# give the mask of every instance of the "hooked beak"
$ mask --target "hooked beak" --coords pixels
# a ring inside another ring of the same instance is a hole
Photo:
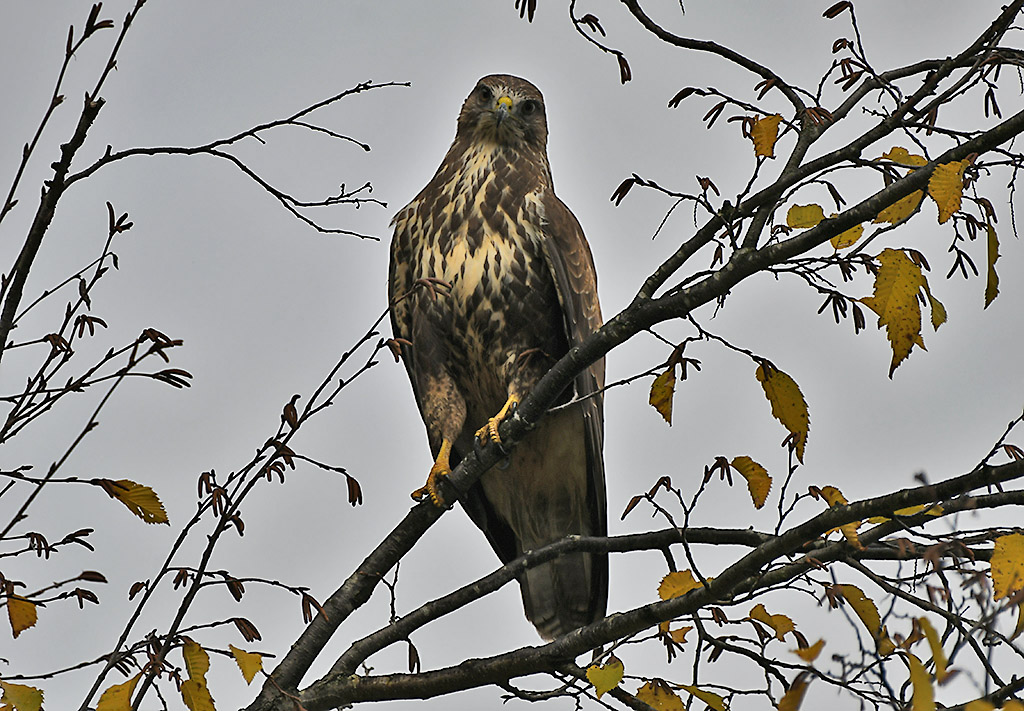
[[[503,95],[497,99],[495,109],[494,108],[496,126],[500,126],[504,120],[510,116],[511,110],[513,105],[513,101],[510,97]]]

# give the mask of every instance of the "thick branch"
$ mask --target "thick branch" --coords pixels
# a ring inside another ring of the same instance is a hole
[[[540,420],[558,396],[582,370],[637,333],[661,321],[676,318],[718,298],[747,277],[824,242],[925,185],[935,165],[989,150],[1024,131],[1023,111],[891,185],[837,216],[784,242],[758,250],[737,250],[727,264],[710,276],[680,292],[653,300],[640,297],[580,345],[574,348],[546,374],[512,417],[501,423],[500,434],[506,451],[524,437]],[[423,503],[414,508],[325,603],[326,618],[318,615],[292,648],[249,709],[270,708],[282,689],[294,690],[323,646],[341,623],[368,599],[380,580],[444,512]],[[609,641],[657,623],[663,606],[676,602],[667,602],[611,618],[559,640],[555,658],[567,660]],[[352,689],[333,678],[319,682],[308,691],[312,710],[319,701],[346,699],[397,698],[390,681],[352,681]],[[478,454],[471,452],[441,484],[445,500],[455,500],[457,492],[464,492],[479,476],[505,456],[497,446],[489,445]],[[493,658],[485,669],[471,669],[477,685],[550,668],[549,644],[523,665],[514,653]],[[432,689],[435,695],[464,688],[466,668],[458,667],[439,677],[416,676],[401,693],[419,697],[422,689]],[[924,498],[920,501],[908,501],[850,518],[856,520],[936,499]],[[764,564],[778,556],[777,552],[749,570],[752,576]],[[693,610],[672,608],[667,619]],[[801,543],[815,537],[801,528]],[[743,570],[753,565],[750,561],[729,570]],[[701,599],[693,609],[707,603]],[[717,216],[711,222],[721,223]]]
[[[801,552],[807,542],[838,526],[907,507],[955,498],[975,489],[1024,477],[1024,460],[996,467],[983,467],[967,474],[934,484],[912,488],[830,509],[760,545],[724,571],[706,587],[680,597],[654,603],[622,613],[615,614],[543,646],[527,647],[490,658],[469,660],[453,667],[416,674],[398,674],[369,677],[332,674],[313,684],[299,695],[300,704],[308,711],[317,711],[353,702],[401,698],[426,698],[490,684],[501,683],[515,677],[552,670],[561,661],[574,658],[598,646],[652,627],[663,621],[690,614],[710,604],[728,601],[741,592],[776,583],[760,573],[775,560]],[[814,553],[815,561],[835,560],[849,555],[852,549],[845,543],[834,543]],[[878,536],[900,527],[894,522],[878,526],[869,533]],[[786,578],[793,578],[801,572],[796,563],[786,566]],[[270,707],[254,704],[251,709]]]

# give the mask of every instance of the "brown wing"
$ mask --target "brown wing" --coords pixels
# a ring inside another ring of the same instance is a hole
[[[412,260],[412,239],[408,229],[408,222],[401,219],[404,214],[415,212],[416,200],[397,214],[392,223],[396,228],[391,247],[388,278],[388,299],[393,337],[408,341],[412,341],[412,311],[409,293],[413,285],[409,265]],[[402,361],[411,382],[418,407],[421,403],[420,395],[417,391],[417,380],[413,371],[412,353],[408,346],[402,345],[401,350],[403,354]]]
[[[578,220],[564,203],[549,191],[545,197],[544,255],[555,282],[562,308],[570,348],[580,344],[603,324],[597,292],[597,278],[593,257]],[[607,512],[603,448],[603,389],[605,381],[605,365],[603,357],[578,375],[575,382],[577,397],[583,400],[580,406],[583,412],[588,476],[587,503],[591,518],[592,536],[607,536]],[[600,555],[592,581],[592,619],[603,617],[606,606],[608,579],[606,556]]]
[[[545,222],[544,229],[545,242],[544,247],[545,258],[554,278],[565,317],[570,346],[578,345],[603,324],[597,293],[596,271],[591,251],[578,221],[566,205],[552,193],[548,192],[544,199]],[[604,363],[602,359],[591,366],[583,375],[589,374],[594,380],[597,390],[604,387]]]

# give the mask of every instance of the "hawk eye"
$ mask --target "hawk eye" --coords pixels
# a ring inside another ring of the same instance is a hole
[[[538,101],[530,99],[523,102],[522,106],[521,111],[524,116],[529,116],[533,114],[540,109],[540,105]]]
[[[476,91],[478,95],[482,101],[490,101],[493,97],[493,92],[487,86],[481,85],[477,87]]]

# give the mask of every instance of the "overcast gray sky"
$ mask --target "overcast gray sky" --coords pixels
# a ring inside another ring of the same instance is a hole
[[[650,239],[670,203],[637,189],[617,209],[607,198],[631,171],[680,191],[696,192],[695,174],[710,177],[726,197],[742,190],[754,158],[736,123],[721,121],[709,132],[700,120],[712,103],[693,97],[672,111],[665,104],[683,86],[714,86],[752,101],[753,77],[715,59],[660,46],[643,36],[616,1],[582,1],[577,13],[594,12],[632,65],[633,81],[620,86],[616,63],[578,37],[561,2],[542,0],[534,24],[519,20],[512,2],[309,2],[150,0],[130,33],[103,96],[107,101],[81,155],[83,166],[106,147],[200,145],[289,114],[366,79],[412,83],[349,98],[319,114],[318,123],[372,145],[372,152],[288,127],[242,144],[237,152],[279,188],[308,200],[369,181],[387,207],[331,208],[314,213],[324,223],[380,237],[379,241],[319,234],[296,220],[228,163],[207,157],[133,159],[105,168],[62,200],[27,289],[34,295],[95,257],[106,235],[106,200],[136,224],[114,243],[121,269],[100,282],[92,310],[108,322],[101,349],[130,339],[150,325],[185,343],[172,362],[196,375],[185,392],[142,381],[126,386],[67,466],[67,475],[134,479],[156,489],[176,525],[192,515],[198,473],[233,471],[276,430],[282,406],[295,393],[308,393],[384,309],[389,220],[431,177],[451,140],[460,103],[479,77],[496,71],[524,76],[545,92],[550,131],[549,150],[557,192],[579,217],[593,248],[606,317],[624,308],[646,276],[693,230],[692,212],[681,208],[655,240]],[[736,290],[711,326],[734,343],[769,358],[798,381],[810,406],[811,432],[796,486],[835,484],[852,500],[909,484],[920,470],[934,479],[965,472],[981,458],[1024,401],[1020,375],[1021,245],[1011,234],[1005,183],[992,180],[982,187],[1000,216],[1002,294],[983,312],[983,279],[945,281],[950,231],[925,214],[893,237],[892,246],[914,246],[932,257],[932,288],[949,310],[949,321],[888,380],[889,346],[873,324],[859,336],[816,313],[821,300],[793,280],[751,279]],[[385,357],[295,441],[298,451],[347,469],[363,486],[365,505],[349,508],[343,479],[306,467],[255,493],[244,508],[246,536],[226,541],[213,567],[308,586],[319,600],[328,595],[405,512],[431,461],[404,370]],[[784,430],[772,418],[749,360],[711,344],[688,351],[704,369],[678,388],[672,428],[647,404],[649,380],[607,393],[606,454],[612,534],[643,530],[652,523],[641,510],[618,522],[626,502],[666,473],[687,490],[715,456],[748,454],[782,478]],[[99,606],[54,605],[16,641],[0,629],[0,673],[42,671],[109,651],[122,627],[128,586],[153,574],[176,530],[142,524],[97,489],[70,488],[41,496],[27,527],[54,540],[79,527],[95,527],[95,552],[69,550],[48,561],[21,558],[5,563],[5,574],[40,585],[95,568],[108,576]],[[831,61],[832,40],[849,33],[846,22],[821,19],[826,2],[693,2],[681,17],[675,3],[663,3],[656,16],[684,36],[719,41],[768,65],[793,82],[812,87]],[[71,0],[8,2],[0,10],[0,174],[5,187],[49,100],[70,23],[80,30],[89,5]],[[999,2],[922,1],[857,5],[869,56],[878,68],[957,53],[995,17]],[[402,564],[397,606],[400,613],[487,573],[497,564],[484,539],[459,509],[442,518]],[[521,612],[518,591],[510,587],[413,636],[426,669],[538,641]],[[2,227],[0,257],[9,265],[32,218],[37,188],[77,119],[82,94],[94,84],[116,30],[105,30],[72,61],[62,105],[24,181],[22,201]],[[298,600],[252,585],[241,606],[222,591],[206,591],[190,622],[243,614],[257,623],[264,641],[251,645],[225,629],[197,638],[205,644],[284,653],[302,627]],[[5,447],[0,467],[45,467],[66,447],[96,400],[89,395],[52,413]],[[653,601],[665,565],[653,554],[611,559],[610,611]],[[717,483],[691,523],[771,528],[775,501],[755,514],[744,491]],[[649,337],[638,337],[608,358],[609,382],[663,363],[669,351]],[[215,658],[210,686],[219,708],[235,708],[253,697],[229,660]],[[386,622],[387,598],[381,592],[340,631],[333,650]],[[627,672],[689,680],[684,669],[665,670],[661,650],[626,654]],[[68,708],[80,698],[84,676],[42,682],[49,709]],[[431,709],[497,706],[497,689],[432,701]],[[22,386],[25,360],[4,358],[4,395]],[[63,300],[22,328],[45,333],[62,314]],[[376,672],[404,669],[405,648],[372,659]],[[152,611],[136,632],[167,626],[167,607]],[[101,15],[120,21],[132,3],[108,0]],[[670,340],[689,334],[683,327],[665,327]]]

